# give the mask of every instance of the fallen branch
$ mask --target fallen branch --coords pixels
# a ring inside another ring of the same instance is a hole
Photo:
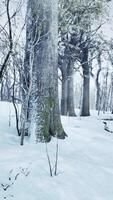
[[[103,122],[104,126],[104,130],[110,133],[113,133],[113,131],[109,130],[109,126],[108,128],[107,122]]]

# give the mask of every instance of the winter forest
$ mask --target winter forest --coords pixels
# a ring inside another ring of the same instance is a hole
[[[0,0],[0,200],[94,200],[113,200],[113,0]]]

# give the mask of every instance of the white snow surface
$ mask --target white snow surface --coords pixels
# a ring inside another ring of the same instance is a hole
[[[50,177],[46,153],[45,148],[46,150],[45,144],[31,144],[29,140],[26,137],[24,146],[19,146],[20,139],[17,135],[15,127],[15,121],[14,112],[12,104],[4,102],[0,103],[0,200],[8,199],[9,200],[113,200],[113,134],[105,131],[102,118],[113,118],[109,113],[105,114],[101,114],[98,118],[96,111],[91,111],[91,117],[77,117],[73,118],[69,117],[62,117],[62,122],[65,130],[68,136],[65,140],[59,140],[58,176]],[[52,165],[54,168],[55,159],[56,139],[54,138],[51,143],[48,144],[48,149]],[[107,121],[109,129],[113,130],[113,121]],[[11,125],[9,128],[9,117],[11,114]]]

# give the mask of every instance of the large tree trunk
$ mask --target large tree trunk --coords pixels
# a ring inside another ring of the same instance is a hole
[[[74,71],[73,73],[74,69],[74,63],[70,58],[69,61],[67,68],[67,77],[68,81],[67,85],[68,83],[67,88],[67,112],[69,116],[77,116],[75,115],[74,104],[74,88],[73,77]]]
[[[83,49],[83,57],[82,61],[81,65],[82,63],[83,73],[83,98],[82,103],[81,116],[90,116],[90,74],[89,70],[88,57],[88,49],[87,47]]]
[[[31,46],[30,49],[33,52],[30,52],[30,57],[29,62],[30,70],[28,69],[30,72],[30,84],[28,93],[30,97],[30,107],[31,109],[27,109],[28,113],[29,111],[30,121],[28,131],[33,141],[42,142],[46,141],[50,141],[52,135],[59,138],[64,139],[66,134],[63,129],[61,124],[59,108],[58,93],[58,77],[57,44],[57,0],[46,0],[42,1],[38,0],[28,0],[28,8],[27,12],[29,13],[28,17],[29,17],[28,23],[32,24],[32,29],[27,31],[31,31],[30,42],[27,37],[28,46]],[[29,30],[29,24],[28,27]]]

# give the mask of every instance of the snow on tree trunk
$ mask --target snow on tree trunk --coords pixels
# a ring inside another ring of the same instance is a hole
[[[28,111],[30,118],[29,129],[28,131],[32,138],[38,142],[50,141],[52,135],[61,139],[64,139],[66,135],[62,127],[61,122],[59,109],[58,92],[58,64],[57,57],[58,59],[57,52],[57,30],[58,26],[57,17],[58,17],[57,10],[57,0],[42,0],[44,1],[36,0],[29,0],[28,3],[27,13],[28,17],[28,34],[26,42],[29,43],[25,46],[28,46],[30,50],[30,55],[28,66],[29,76],[30,74],[29,83],[29,90],[27,96],[29,96],[30,104],[30,108]]]

